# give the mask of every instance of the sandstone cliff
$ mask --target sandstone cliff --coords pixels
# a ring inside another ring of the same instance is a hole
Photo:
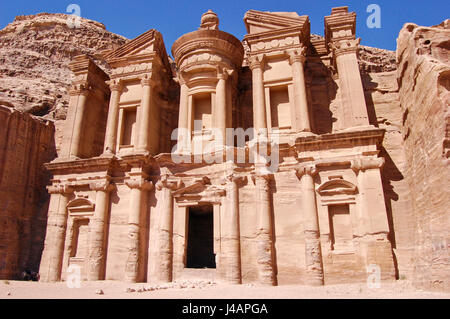
[[[399,94],[402,112],[402,133],[407,164],[406,175],[411,191],[411,201],[412,205],[411,220],[414,237],[414,283],[421,288],[450,289],[450,259],[448,254],[450,233],[450,220],[449,216],[450,198],[449,184],[450,180],[449,159],[450,111],[450,19],[435,27],[422,27],[410,23],[405,25],[400,32],[397,42],[397,51]]]

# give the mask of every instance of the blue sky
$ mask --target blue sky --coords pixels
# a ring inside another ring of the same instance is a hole
[[[438,24],[450,16],[450,0],[431,0],[423,1],[411,0],[407,1],[403,0],[344,0],[340,1],[324,0],[294,0],[289,1],[281,0],[242,0],[202,1],[140,0],[117,1],[111,0],[52,0],[30,1],[18,0],[12,1],[0,0],[0,29],[14,20],[15,15],[25,15],[43,12],[60,13],[65,13],[68,5],[74,3],[80,5],[82,17],[92,19],[103,23],[109,31],[122,35],[128,38],[133,38],[152,28],[159,30],[163,35],[166,45],[169,49],[174,41],[183,34],[197,29],[199,25],[201,14],[211,8],[220,16],[220,29],[233,34],[241,40],[246,32],[243,20],[244,13],[250,9],[265,11],[295,11],[302,15],[309,15],[312,33],[323,35],[324,26],[323,17],[330,14],[332,7],[348,5],[350,11],[357,12],[357,36],[362,38],[361,44],[376,47],[395,50],[397,34],[405,22],[413,22],[420,25],[430,26]],[[381,28],[375,28],[371,29],[366,26],[366,21],[369,15],[366,11],[368,4],[378,4],[381,9]]]

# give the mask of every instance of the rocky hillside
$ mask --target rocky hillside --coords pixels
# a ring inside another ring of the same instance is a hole
[[[68,22],[69,15],[40,13],[36,15],[24,16],[18,16],[0,32],[0,105],[8,106],[34,115],[51,119],[64,119],[68,104],[68,89],[72,76],[68,66],[69,61],[78,54],[86,54],[95,60],[107,72],[108,66],[100,59],[99,52],[112,49],[125,43],[128,39],[107,31],[104,25],[98,22],[81,18],[79,28],[70,28]]]

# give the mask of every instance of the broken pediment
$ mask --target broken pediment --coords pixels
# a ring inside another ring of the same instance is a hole
[[[244,20],[248,34],[254,34],[267,32],[285,28],[296,27],[302,27],[306,24],[309,24],[309,20],[308,16],[300,16],[295,12],[265,12],[253,10],[250,10],[245,13]]]
[[[142,62],[142,58],[151,56],[155,53],[164,59],[167,59],[167,55],[165,49],[163,41],[162,36],[157,30],[151,29],[113,51],[108,53],[105,58],[112,67],[116,64],[125,61],[131,62],[134,60]]]

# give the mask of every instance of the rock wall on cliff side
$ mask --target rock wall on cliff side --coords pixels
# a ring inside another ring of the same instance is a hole
[[[54,125],[51,121],[38,120],[30,115],[4,106],[0,106],[0,243],[0,279],[18,279],[22,271],[28,270],[38,272],[45,234],[45,229],[47,222],[48,195],[45,188],[50,178],[49,174],[42,165],[56,157],[54,141]]]
[[[410,23],[405,25],[400,32],[397,42],[397,50],[399,95],[402,112],[402,133],[407,164],[406,176],[410,185],[414,232],[414,283],[421,288],[450,290],[450,259],[449,255],[450,225],[449,211],[450,203],[449,137],[450,119],[450,23],[448,19],[438,27],[422,27]]]

